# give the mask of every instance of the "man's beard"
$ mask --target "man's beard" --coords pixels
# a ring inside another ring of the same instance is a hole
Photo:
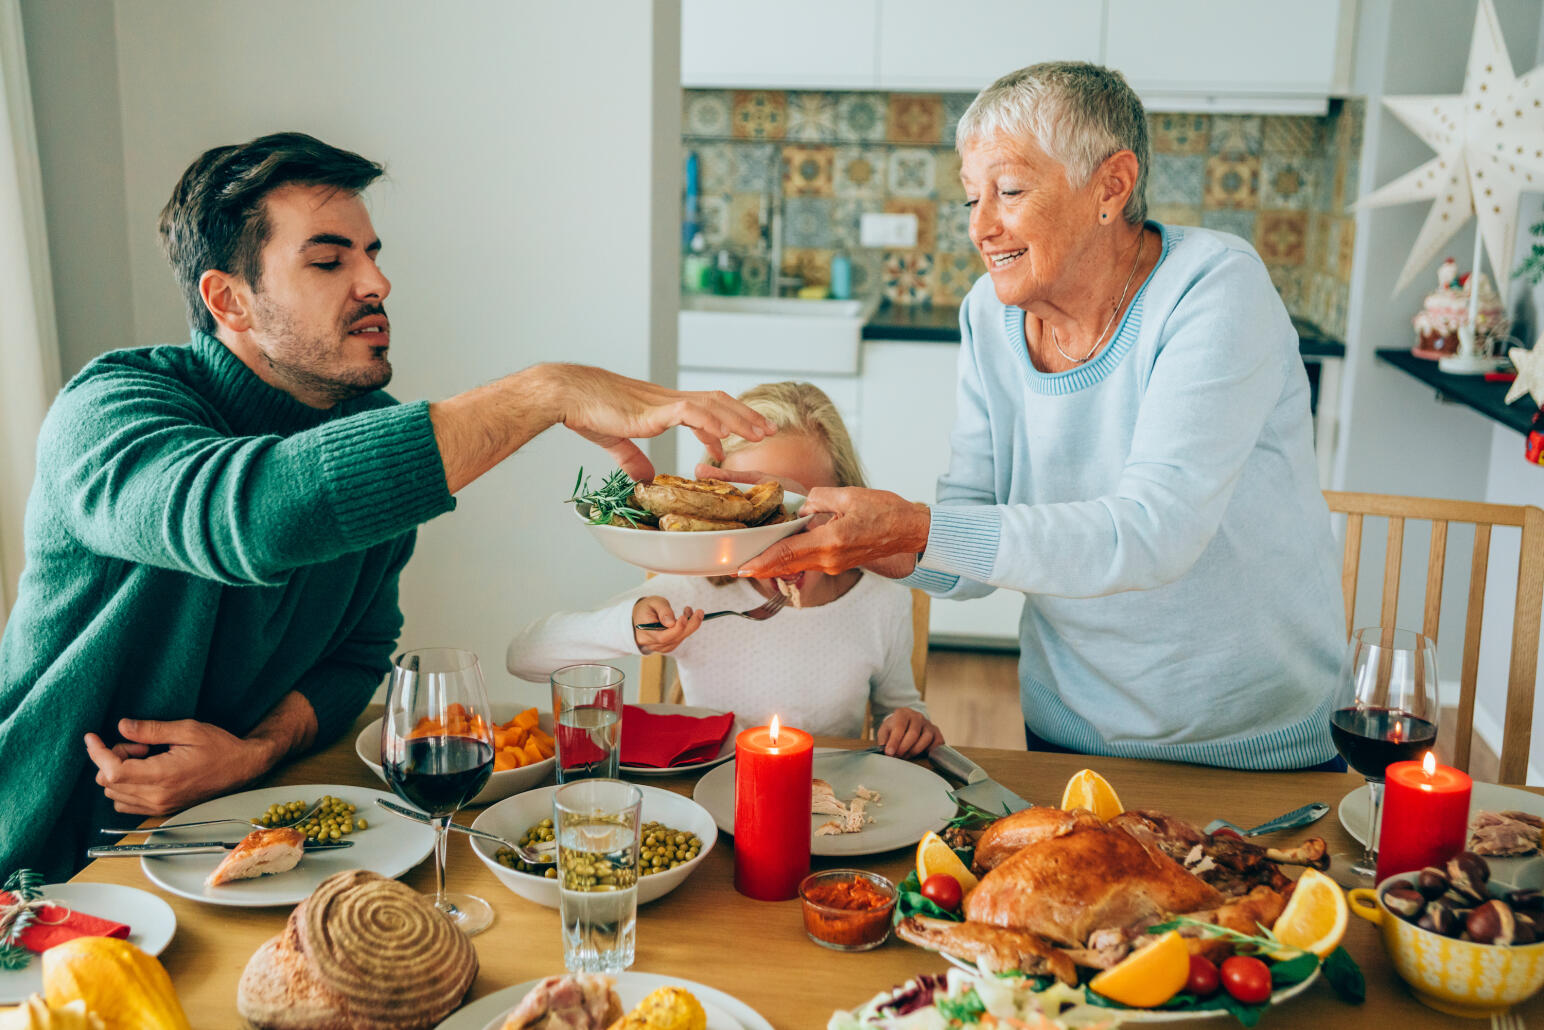
[[[348,327],[371,315],[385,315],[383,304],[364,304],[352,311],[341,321],[335,337],[307,336],[297,326],[287,310],[271,305],[259,295],[255,300],[256,328],[270,343],[261,349],[263,359],[284,384],[298,391],[320,396],[336,404],[384,388],[392,377],[392,366],[383,353],[364,367],[353,367],[344,356]]]

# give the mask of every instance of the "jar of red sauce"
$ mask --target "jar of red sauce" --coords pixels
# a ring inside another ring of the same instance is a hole
[[[897,893],[894,884],[882,876],[858,869],[836,869],[811,874],[802,881],[799,889],[806,932],[813,941],[826,947],[842,951],[864,951],[880,946],[889,936]]]

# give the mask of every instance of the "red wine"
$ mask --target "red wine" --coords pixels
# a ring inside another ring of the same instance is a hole
[[[1334,711],[1331,721],[1331,734],[1337,750],[1356,771],[1367,777],[1382,780],[1387,766],[1397,761],[1414,760],[1433,747],[1437,731],[1435,723],[1395,710],[1384,708],[1347,708]]]
[[[385,763],[383,768],[388,782],[395,793],[432,816],[449,816],[477,795],[486,783],[492,771],[493,750],[490,744],[477,739],[465,737],[425,737],[403,741],[404,760]]]

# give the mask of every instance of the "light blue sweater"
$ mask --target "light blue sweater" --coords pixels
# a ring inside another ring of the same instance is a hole
[[[1164,235],[1160,263],[1137,294],[1111,343],[1091,362],[1063,373],[1041,374],[1028,359],[1021,309],[1000,304],[987,275],[977,282],[961,309],[962,343],[949,470],[940,480],[926,551],[908,583],[945,598],[977,598],[998,587],[1022,591],[1020,694],[1025,721],[1041,738],[1081,752],[1256,769],[1303,767],[1330,760],[1329,707],[1345,636],[1331,520],[1316,479],[1306,375],[1287,313],[1255,251],[1237,237],[1199,229],[1154,226]]]

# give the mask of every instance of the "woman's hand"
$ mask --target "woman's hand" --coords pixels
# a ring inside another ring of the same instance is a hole
[[[702,625],[704,612],[686,607],[678,619],[666,598],[659,596],[647,596],[636,602],[632,611],[635,642],[642,653],[669,654]],[[638,624],[658,622],[667,628],[661,630],[645,630],[636,628]]]
[[[876,734],[876,742],[885,748],[885,754],[905,759],[926,752],[945,742],[941,730],[920,712],[910,708],[899,708],[883,721]]]
[[[769,578],[813,569],[832,574],[861,566],[891,579],[909,574],[914,567],[916,555],[926,547],[931,518],[929,508],[886,491],[856,488],[816,488],[812,489],[799,515],[829,515],[824,521],[816,518],[806,532],[786,537],[740,567],[737,574],[743,577]]]

